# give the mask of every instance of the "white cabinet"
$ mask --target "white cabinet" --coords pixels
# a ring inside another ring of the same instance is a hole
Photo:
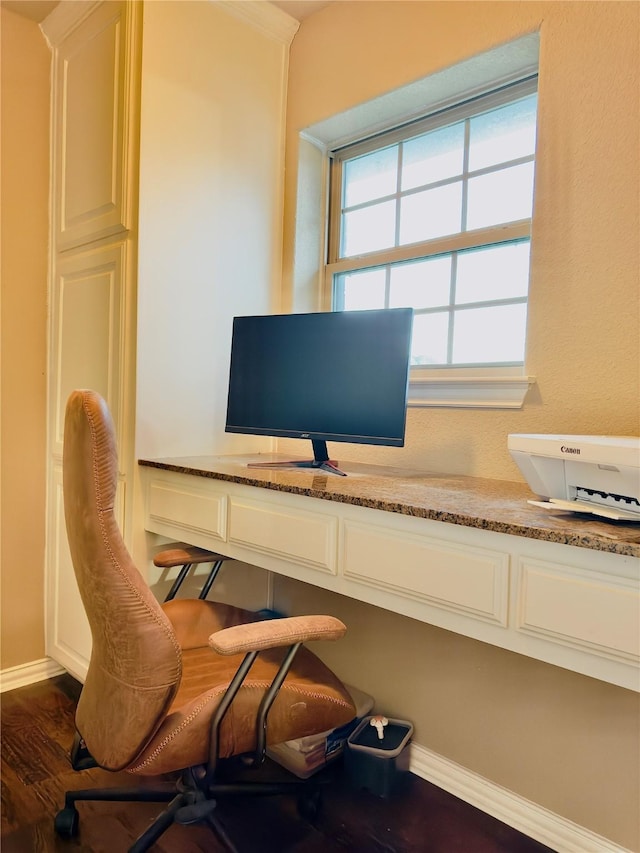
[[[135,388],[136,224],[134,220],[137,187],[136,126],[138,112],[141,3],[116,1],[104,3],[61,4],[43,26],[52,46],[52,195],[48,401],[48,514],[46,572],[46,653],[78,677],[84,676],[91,651],[91,637],[76,586],[66,541],[61,478],[65,407],[69,393],[76,388],[93,388],[105,398],[114,418],[118,440],[119,470],[117,517],[126,539],[131,536],[131,482],[134,469],[132,416]]]
[[[227,499],[226,494],[213,492],[197,482],[177,478],[172,482],[159,481],[150,483],[146,495],[146,512],[156,531],[169,538],[184,539],[195,545],[216,550],[218,543],[226,538],[226,525]]]
[[[337,575],[336,551],[338,520],[333,516],[306,510],[303,506],[260,500],[250,496],[232,495],[229,499],[229,513],[228,542],[261,554],[275,557],[282,561],[332,575]]]
[[[75,27],[60,35],[54,47],[53,129],[54,133],[53,170],[54,239],[57,252],[134,228],[132,186],[134,178],[129,160],[137,142],[131,131],[136,116],[137,64],[140,2],[127,3],[112,0],[99,5]]]
[[[633,557],[458,525],[191,474],[142,465],[141,472],[145,502],[145,530],[177,537],[254,565],[480,640],[630,689],[640,690],[640,562]]]
[[[507,624],[509,566],[509,556],[507,552],[447,541],[416,530],[412,532],[394,529],[392,515],[388,522],[372,525],[372,518],[364,522],[345,519],[343,527],[343,571],[344,577],[365,585],[384,590],[414,601],[420,601],[454,613],[459,613],[502,626]]]
[[[47,547],[47,586],[46,595],[47,609],[47,653],[74,675],[86,672],[91,648],[91,635],[78,588],[76,583],[67,540],[64,515],[61,465],[55,465],[50,473],[48,502],[49,524]]]
[[[517,563],[517,604],[514,616],[515,626],[522,634],[547,639],[570,648],[588,651],[592,654],[613,660],[633,662],[638,660],[640,640],[638,585],[634,578],[616,577],[573,565],[553,563],[522,556]]]
[[[92,245],[60,254],[56,261],[53,291],[55,300],[52,304],[52,314],[56,319],[51,332],[51,363],[56,365],[56,375],[51,377],[53,427],[51,450],[57,456],[62,456],[65,406],[69,395],[74,388],[89,388],[97,390],[108,402],[120,435],[123,430],[122,378],[126,368],[126,345],[123,319],[127,311],[127,293],[131,279],[127,274],[127,240],[108,245]]]

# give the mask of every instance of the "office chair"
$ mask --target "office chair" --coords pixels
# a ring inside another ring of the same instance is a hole
[[[202,564],[212,564],[207,578],[199,594],[200,599],[206,599],[224,561],[231,558],[224,555],[180,542],[174,542],[165,546],[153,556],[154,565],[160,568],[172,568],[180,565],[178,574],[163,602],[173,600],[187,577],[192,566]]]
[[[117,478],[117,458],[113,424],[104,400],[93,391],[73,391],[66,408],[63,462],[64,505],[70,551],[79,589],[92,632],[92,655],[76,713],[77,736],[96,765],[111,771],[127,770],[132,776],[160,776],[181,771],[177,785],[163,781],[153,787],[91,789],[66,792],[64,808],[56,815],[54,827],[59,836],[72,837],[78,833],[78,800],[168,802],[168,806],[130,848],[130,853],[146,851],[174,823],[207,823],[231,852],[236,849],[215,812],[216,796],[238,794],[300,794],[304,782],[254,783],[224,781],[220,772],[236,756],[252,767],[261,764],[267,743],[277,743],[325,731],[347,723],[356,716],[352,699],[338,678],[302,644],[315,639],[339,640],[346,626],[331,616],[306,616],[256,622],[256,614],[228,605],[196,599],[175,599],[160,606],[136,568],[122,540],[113,512]]]

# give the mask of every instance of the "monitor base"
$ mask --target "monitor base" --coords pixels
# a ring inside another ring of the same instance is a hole
[[[312,443],[314,458],[310,460],[296,460],[280,462],[253,463],[249,463],[247,467],[278,468],[309,468],[318,469],[341,476],[348,476],[345,472],[341,471],[336,462],[329,459],[326,441],[319,439],[311,439]]]
[[[317,460],[296,460],[276,462],[252,463],[248,463],[247,467],[252,468],[275,469],[310,468],[324,471],[344,477],[348,475],[338,467],[337,462],[328,459],[324,460]]]

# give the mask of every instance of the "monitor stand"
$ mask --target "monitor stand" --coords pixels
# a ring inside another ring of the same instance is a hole
[[[274,469],[281,468],[307,468],[318,469],[341,476],[347,476],[347,474],[340,469],[335,461],[329,459],[326,441],[311,439],[312,443],[314,455],[313,460],[295,460],[278,462],[248,463],[247,467],[256,468]]]

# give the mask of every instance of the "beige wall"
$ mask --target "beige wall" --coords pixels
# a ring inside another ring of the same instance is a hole
[[[504,479],[521,479],[505,448],[508,432],[638,433],[640,427],[638,113],[639,4],[609,2],[398,2],[336,2],[303,22],[291,49],[289,82],[285,214],[285,281],[289,281],[294,251],[294,220],[298,133],[306,127],[367,100],[526,33],[540,30],[539,135],[533,240],[527,372],[538,379],[522,411],[415,409],[409,412],[406,448],[398,451],[334,444],[334,456]],[[318,650],[344,678],[376,696],[378,709],[414,721],[417,742],[551,810],[633,850],[640,850],[640,751],[639,702],[637,694],[278,577],[275,604],[290,613],[329,611],[343,618],[350,629],[344,641]]]
[[[49,51],[38,25],[2,8],[1,13],[1,264],[2,286],[1,359],[1,598],[1,669],[44,657],[43,605],[45,513],[46,343],[49,143]]]
[[[298,133],[307,126],[529,32],[540,31],[539,128],[526,372],[538,379],[522,410],[410,409],[405,448],[392,450],[351,445],[334,445],[334,457],[512,480],[521,478],[505,447],[509,432],[636,434],[640,431],[640,386],[638,128],[638,4],[622,2],[389,2],[336,2],[304,21],[292,44],[288,93],[285,216],[285,277],[289,282],[294,248]]]
[[[260,451],[266,439],[232,436],[224,432],[232,317],[249,313],[267,313],[278,308],[282,242],[283,104],[285,95],[287,46],[211,3],[193,2],[145,3],[143,32],[140,148],[136,450],[139,455],[164,456],[238,452],[238,448]]]
[[[224,428],[232,317],[249,313],[267,313],[278,309],[282,241],[283,103],[285,95],[287,46],[211,3],[193,2],[145,3],[142,49],[139,200],[136,455],[142,457],[212,454],[269,450],[270,439],[225,435]],[[267,574],[254,566],[234,567],[227,572],[224,567],[216,583],[216,598],[251,608],[264,606],[267,593]],[[169,586],[162,573],[150,566],[147,576],[157,596],[163,597]],[[135,549],[140,564],[154,538],[138,529]]]

